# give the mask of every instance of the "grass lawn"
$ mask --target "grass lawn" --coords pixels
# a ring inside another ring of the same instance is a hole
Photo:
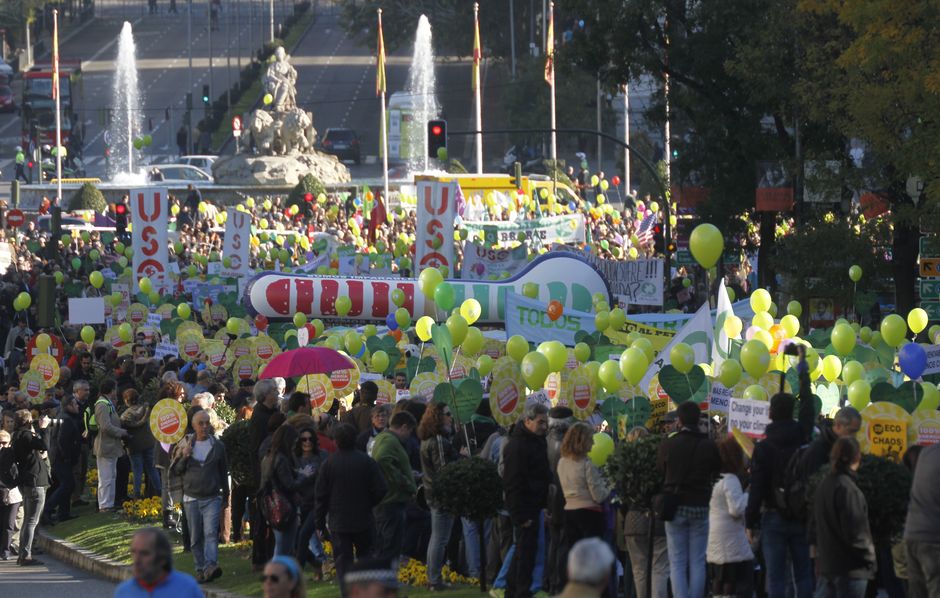
[[[130,539],[135,530],[147,525],[130,521],[118,514],[99,514],[91,507],[81,507],[72,511],[77,518],[45,529],[47,534],[63,539],[120,562],[130,563],[129,546]],[[246,596],[262,596],[259,574],[251,572],[250,549],[243,545],[221,545],[219,559],[224,575],[210,585]],[[307,596],[320,598],[335,597],[339,595],[338,587],[332,582],[312,582],[312,576],[307,576]],[[191,556],[182,552],[182,545],[176,544],[174,567],[190,574],[194,573],[193,561]],[[482,595],[476,587],[460,586],[444,595],[453,598],[478,598]],[[400,591],[401,596],[417,597],[430,596],[430,592],[422,588],[407,586]]]

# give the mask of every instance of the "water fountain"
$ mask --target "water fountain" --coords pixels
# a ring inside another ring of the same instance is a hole
[[[431,169],[427,150],[428,144],[426,123],[439,117],[440,108],[435,93],[435,65],[430,22],[424,14],[419,19],[415,40],[414,51],[405,91],[411,98],[413,109],[413,122],[418,124],[408,128],[408,141],[411,148],[421,148],[421,155],[415,156],[413,152],[407,166],[410,172],[422,171],[426,172]]]
[[[134,151],[133,140],[140,136],[141,128],[139,116],[141,108],[136,61],[136,47],[130,22],[124,22],[118,42],[118,52],[112,90],[112,120],[109,128],[111,140],[112,171],[116,173],[113,178],[116,182],[120,179],[136,179],[141,177],[134,170]]]

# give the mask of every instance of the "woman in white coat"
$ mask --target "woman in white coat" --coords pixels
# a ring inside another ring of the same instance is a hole
[[[713,566],[712,585],[712,594],[714,598],[733,596],[743,598],[752,596],[753,588],[754,555],[746,535],[744,517],[749,495],[743,490],[742,478],[745,470],[743,451],[734,438],[729,436],[718,444],[722,464],[721,477],[712,490],[709,508],[709,531],[706,558],[708,563]]]

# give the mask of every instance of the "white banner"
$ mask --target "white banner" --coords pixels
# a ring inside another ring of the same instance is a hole
[[[546,216],[529,219],[520,218],[512,221],[475,221],[465,220],[460,226],[472,233],[484,232],[484,241],[488,244],[503,247],[510,247],[519,242],[519,234],[523,233],[527,242],[536,247],[549,246],[555,243],[583,244],[586,238],[584,217],[580,214],[572,215]]]
[[[168,250],[168,196],[166,188],[141,188],[130,190],[130,207],[133,229],[132,234],[133,262],[132,277],[133,293],[139,292],[138,283],[141,278],[148,277],[157,291],[170,289]]]
[[[926,375],[940,373],[940,345],[930,345],[926,347],[927,365],[922,375]]]
[[[767,401],[732,398],[730,402],[728,418],[728,430],[737,429],[748,437],[760,439],[764,437],[766,426],[770,423],[769,412],[771,402]]]
[[[612,293],[622,307],[626,308],[630,305],[640,305],[663,306],[664,291],[663,259],[611,260],[593,257],[592,262],[607,280],[611,288]]]
[[[679,343],[688,343],[695,352],[695,363],[709,363],[713,340],[713,334],[712,321],[708,303],[704,303],[695,314],[654,359],[646,374],[640,383],[640,388],[648,388],[653,376],[658,373],[663,366],[671,363],[669,355],[672,348]]]
[[[248,276],[251,272],[249,268],[249,247],[251,218],[249,214],[233,208],[227,208],[227,218],[223,246],[223,258],[230,259],[230,266],[222,268],[221,275],[225,277],[233,277]]]
[[[461,273],[461,278],[468,280],[492,280],[505,277],[507,272],[511,277],[528,263],[526,247],[522,246],[512,249],[488,249],[476,243],[466,242],[464,246],[464,252]]]
[[[456,258],[453,240],[454,221],[457,214],[456,205],[457,185],[456,181],[446,182],[439,182],[430,177],[423,178],[419,176],[417,180],[417,207],[416,251],[413,272],[414,277],[426,267],[444,267],[448,269],[445,278],[455,277]]]

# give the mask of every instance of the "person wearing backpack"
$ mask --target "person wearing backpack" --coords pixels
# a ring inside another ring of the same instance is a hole
[[[11,434],[5,430],[0,430],[0,561],[6,561],[10,558],[17,514],[22,503],[22,496],[18,488],[18,469],[16,465],[11,444]]]
[[[751,481],[745,519],[749,538],[754,538],[758,532],[767,578],[768,598],[787,598],[791,578],[796,583],[796,598],[812,597],[814,586],[814,574],[806,532],[806,510],[805,487],[799,464],[809,442],[815,416],[815,409],[809,379],[809,368],[805,356],[805,347],[798,345],[799,359],[797,366],[800,382],[799,421],[792,419],[796,400],[791,394],[780,392],[771,398],[769,416],[771,423],[765,428],[765,438],[755,445],[751,466]]]
[[[124,453],[122,439],[129,437],[129,433],[121,427],[121,421],[113,402],[116,398],[116,383],[112,378],[102,382],[100,390],[101,395],[94,404],[94,419],[99,431],[93,443],[98,472],[98,488],[97,497],[100,512],[108,512],[113,510],[115,502],[117,470],[117,461]]]

